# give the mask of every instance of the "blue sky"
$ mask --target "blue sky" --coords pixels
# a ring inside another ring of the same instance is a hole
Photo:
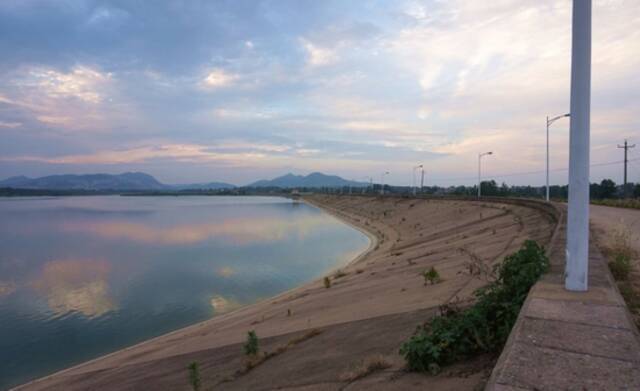
[[[474,183],[478,152],[493,151],[482,163],[485,176],[515,184],[543,184],[545,116],[566,113],[569,105],[571,1],[500,0],[488,2],[469,0],[435,1],[260,1],[2,0],[0,8],[0,176],[70,173],[144,171],[167,183],[221,181],[241,184],[290,172],[304,174],[317,170],[359,180],[389,170],[389,183],[411,184],[413,166],[424,163],[428,183],[445,185]],[[636,142],[640,127],[640,2],[633,0],[602,0],[593,2],[592,163],[620,162],[623,153],[615,146],[626,138]],[[569,121],[561,119],[552,127],[552,183],[567,183]],[[622,164],[592,167],[592,181],[608,177],[621,182]],[[631,181],[640,181],[640,161],[633,161],[629,168]],[[630,158],[640,157],[640,147],[630,153]]]

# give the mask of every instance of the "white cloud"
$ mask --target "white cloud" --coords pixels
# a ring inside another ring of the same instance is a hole
[[[9,122],[0,120],[0,127],[11,128],[16,128],[21,126],[23,124],[20,122]]]
[[[329,65],[337,62],[338,58],[336,51],[328,48],[318,46],[306,39],[300,39],[301,44],[307,53],[307,64],[313,67]]]
[[[112,73],[104,73],[92,68],[85,66],[77,66],[67,73],[60,72],[53,69],[41,68],[37,68],[30,70],[24,84],[28,86],[34,87],[39,91],[54,99],[69,98],[77,99],[84,102],[96,104],[101,102],[104,98],[104,90],[107,84],[112,80]]]
[[[207,89],[216,89],[229,86],[231,85],[239,79],[239,76],[228,72],[223,69],[216,68],[209,71],[206,76],[202,81],[201,85]]]

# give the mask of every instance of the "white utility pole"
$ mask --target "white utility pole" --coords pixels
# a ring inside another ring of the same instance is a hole
[[[387,171],[381,174],[381,187],[380,194],[383,195],[384,195],[384,186],[385,176],[390,173]]]
[[[486,155],[492,155],[492,152],[487,152],[483,153],[480,153],[478,156],[478,198],[482,197],[481,196],[481,158]]]
[[[417,189],[416,186],[416,182],[415,173],[416,169],[421,168],[422,170],[423,166],[421,163],[420,165],[413,167],[412,171],[413,183],[413,194],[415,197]]]
[[[549,128],[552,123],[559,119],[566,117],[570,117],[570,114],[565,114],[549,119],[548,115],[546,118],[546,196],[545,198],[548,203],[550,201],[549,182]]]
[[[420,191],[421,195],[423,193],[424,181],[424,169],[421,165],[421,180]]]
[[[589,190],[590,106],[591,52],[591,22],[592,4],[591,0],[574,0],[572,18],[572,56],[571,60],[570,135],[569,188],[565,277],[565,289],[572,291],[588,291],[589,233]]]

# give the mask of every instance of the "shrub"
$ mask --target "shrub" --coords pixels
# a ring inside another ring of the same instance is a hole
[[[608,263],[610,269],[613,276],[616,280],[627,280],[629,275],[631,271],[631,259],[627,256],[623,254],[616,254],[614,259]]]
[[[475,292],[476,300],[475,305],[463,310],[453,306],[443,306],[440,314],[424,325],[419,327],[414,335],[401,346],[400,353],[404,356],[410,370],[437,373],[442,366],[479,353],[497,351],[502,348],[518,315],[520,309],[531,287],[548,268],[549,264],[543,248],[533,241],[527,240],[519,251],[506,257],[502,264],[498,266],[496,279],[484,288],[479,289]]]
[[[254,330],[250,330],[252,331],[249,331],[247,336],[247,340],[243,347],[246,355],[256,355],[259,351],[258,338]]]
[[[423,271],[423,276],[425,280],[425,285],[430,284],[435,284],[440,282],[441,280],[440,276],[437,270],[433,266],[427,271]]]
[[[331,287],[331,282],[329,277],[324,277],[324,285],[326,289],[327,287],[327,289]]]
[[[189,381],[194,391],[199,391],[200,389],[201,383],[199,366],[198,362],[193,361],[195,362],[190,363],[188,367],[189,375]]]

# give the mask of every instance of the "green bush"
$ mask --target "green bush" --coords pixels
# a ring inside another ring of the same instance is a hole
[[[199,366],[198,362],[193,361],[195,362],[190,363],[188,367],[189,375],[189,381],[194,391],[199,391],[200,389],[201,383]]]
[[[435,284],[440,282],[441,280],[440,276],[437,270],[433,266],[427,271],[423,271],[423,276],[425,281],[425,285],[430,284]]]
[[[247,340],[243,347],[246,355],[256,355],[259,351],[258,338],[254,330],[250,330],[252,331],[249,331],[247,336]]]
[[[326,289],[327,287],[327,289],[331,287],[331,282],[329,277],[324,277],[323,282]]]
[[[543,248],[533,241],[527,240],[519,251],[506,257],[502,263],[497,267],[497,278],[487,286],[475,291],[476,301],[474,305],[463,310],[450,306],[443,306],[440,314],[424,325],[419,327],[414,335],[402,345],[400,352],[407,362],[409,369],[416,371],[429,371],[436,374],[442,366],[479,353],[497,351],[502,348],[519,313],[521,307],[530,289],[540,276],[548,270],[549,264]]]

